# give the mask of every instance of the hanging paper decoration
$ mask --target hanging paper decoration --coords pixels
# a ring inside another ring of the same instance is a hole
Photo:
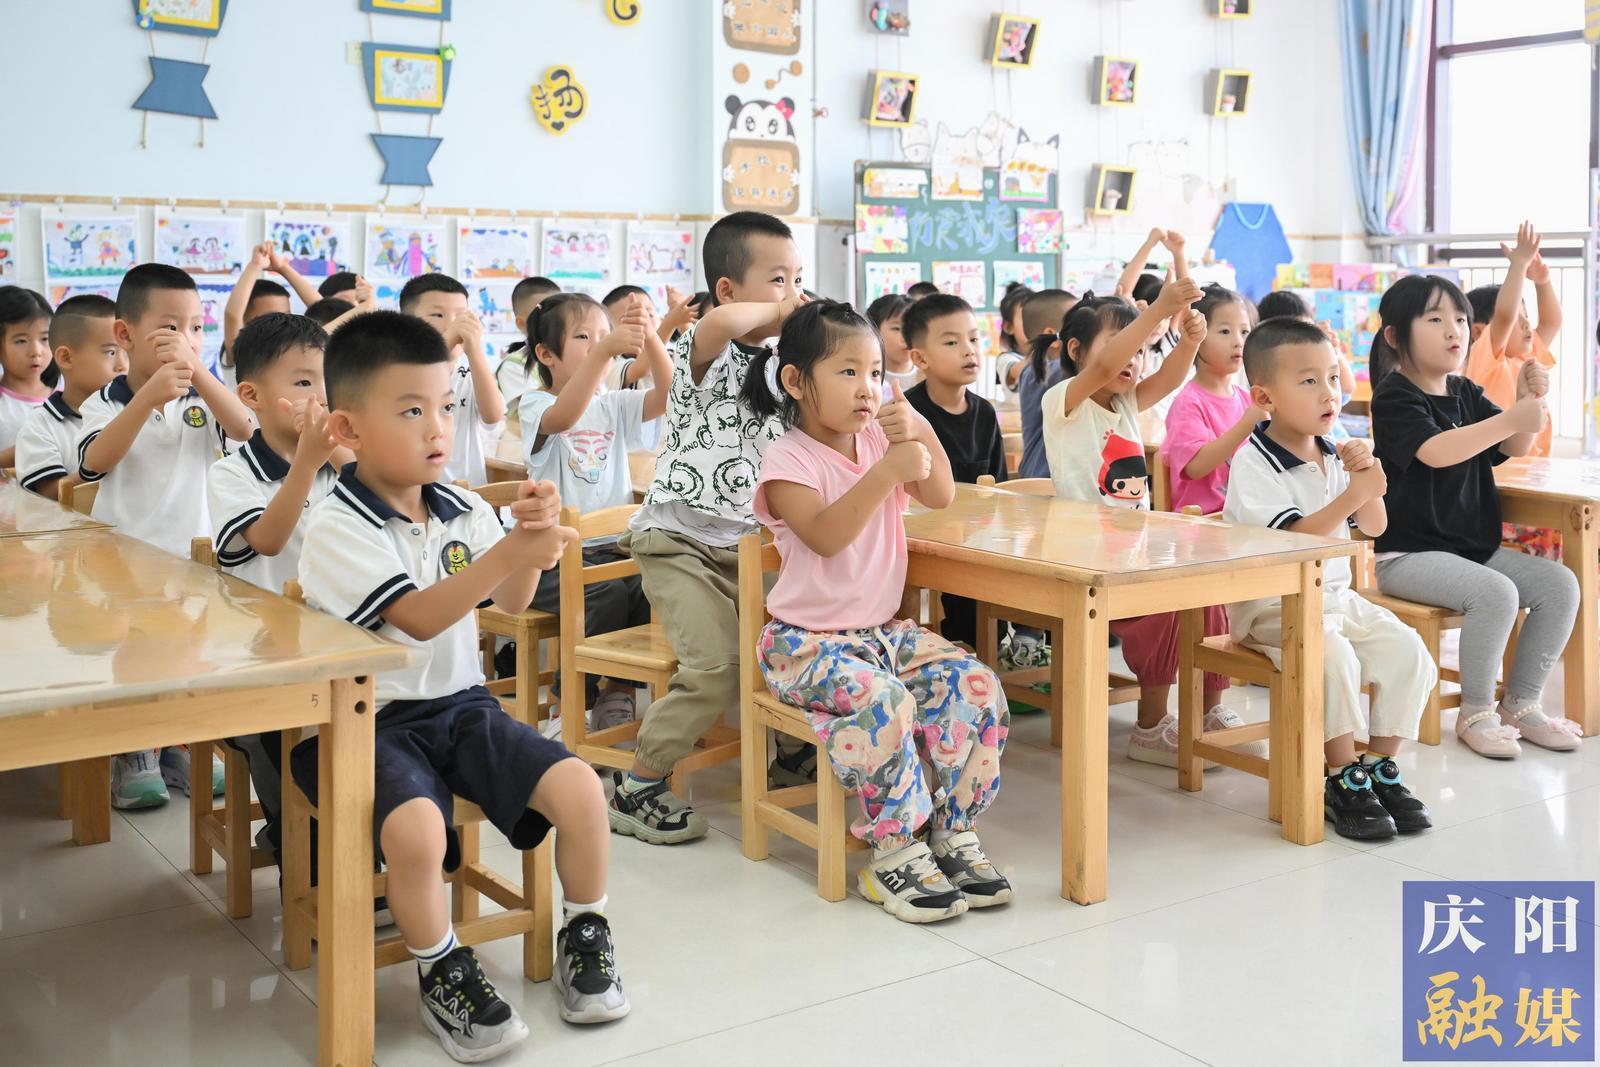
[[[447,90],[451,63],[438,48],[430,50],[401,45],[366,42],[362,46],[364,71],[370,102],[375,110],[419,112],[433,114],[442,110]]]
[[[726,43],[734,48],[783,54],[797,54],[801,48],[801,32],[800,0],[731,0],[723,5],[723,33]]]
[[[364,12],[384,14],[390,14],[444,21],[450,20],[452,0],[360,0],[360,10]]]
[[[387,185],[432,186],[432,180],[428,168],[432,158],[442,142],[442,138],[383,134],[370,134],[384,160],[385,168],[380,180]]]
[[[241,272],[247,251],[244,219],[237,215],[188,214],[157,210],[154,229],[156,262],[177,266],[198,277],[231,278]]]
[[[133,0],[136,22],[141,29],[165,31],[212,37],[217,35],[226,12],[228,0]]]
[[[546,70],[540,83],[532,86],[530,97],[537,121],[549,132],[558,135],[563,134],[587,113],[587,97],[583,86],[576,80],[568,66],[559,64]]]
[[[205,91],[202,83],[210,68],[207,64],[159,58],[152,55],[149,60],[153,79],[133,105],[135,109],[189,116],[205,119],[214,119],[218,117]]]
[[[640,16],[640,0],[606,0],[606,14],[611,21],[619,25],[628,26],[636,24]]]
[[[88,283],[116,284],[127,270],[139,262],[136,251],[138,220],[135,215],[62,215],[45,213],[41,217],[42,239],[46,283],[76,285]]]
[[[742,100],[736,95],[729,95],[723,103],[731,118],[723,150],[722,197],[724,210],[761,210],[780,215],[796,213],[800,172],[799,150],[792,121],[794,102],[788,96],[775,101],[760,99]]]

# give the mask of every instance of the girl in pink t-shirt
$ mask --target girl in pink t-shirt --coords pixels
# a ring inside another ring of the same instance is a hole
[[[1232,457],[1266,413],[1251,403],[1248,392],[1235,382],[1243,360],[1244,343],[1251,329],[1247,311],[1239,295],[1218,285],[1207,286],[1195,308],[1205,316],[1208,329],[1196,355],[1193,378],[1179,391],[1166,418],[1166,434],[1159,449],[1170,476],[1172,510],[1193,505],[1208,514],[1221,511],[1226,499],[1228,471]]]
[[[740,398],[756,416],[780,418],[789,431],[765,453],[753,503],[756,516],[772,530],[783,563],[768,601],[772,618],[757,648],[762,672],[776,697],[810,712],[813,727],[842,785],[860,794],[865,816],[853,831],[873,845],[873,857],[858,876],[861,894],[904,922],[931,922],[1011,900],[1011,886],[982,852],[972,822],[995,798],[1010,714],[996,676],[975,657],[912,621],[896,618],[908,563],[903,514],[909,496],[931,508],[947,507],[955,494],[950,464],[932,428],[894,386],[890,403],[882,404],[883,345],[872,325],[844,303],[816,300],[785,321],[776,353],[756,357]],[[931,849],[913,836],[931,818]],[[924,777],[923,758],[939,780],[931,787]],[[773,359],[777,391],[767,384]]]

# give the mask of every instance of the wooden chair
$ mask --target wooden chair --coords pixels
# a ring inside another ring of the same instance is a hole
[[[1003,446],[1005,454],[1008,474],[1013,474],[1019,469],[1023,451],[1023,436],[1019,433],[1002,433]]]
[[[213,853],[222,858],[226,866],[226,903],[230,918],[247,918],[253,913],[252,870],[275,865],[272,851],[254,847],[251,832],[253,822],[264,817],[260,804],[252,801],[248,759],[243,752],[229,745],[207,740],[189,743],[190,768],[204,768],[204,781],[209,785],[213,752],[220,748],[224,763],[224,799],[222,808],[216,808],[210,788],[192,788],[190,800],[190,842],[191,870],[198,876],[213,872]],[[212,568],[218,567],[211,539],[202,537],[191,540],[191,560]]]
[[[648,451],[635,451],[628,454],[631,484],[635,487],[635,501],[643,503],[644,493],[639,486],[648,487],[653,480],[657,461],[656,453]]]
[[[72,510],[85,515],[91,515],[100,484],[97,480],[93,482],[75,484],[65,491],[70,492],[70,506]]]
[[[553,694],[545,695],[556,679],[556,644],[560,635],[559,616],[531,608],[512,614],[491,605],[479,609],[477,614],[486,686],[518,720],[532,724],[546,718],[555,701]],[[508,506],[515,500],[525,473],[515,480],[494,481],[471,490],[497,509]],[[497,676],[494,659],[497,636],[515,642],[515,675],[507,679]],[[540,650],[547,665],[541,667]]]
[[[77,798],[76,779],[88,769],[79,764],[65,763],[57,766],[58,797],[57,814],[60,819],[72,819]],[[58,503],[82,515],[91,515],[99,482],[70,484],[65,477],[58,482]],[[109,768],[109,759],[83,762],[98,764],[103,763]],[[109,825],[109,810],[102,821]],[[108,776],[110,771],[106,769],[96,773]]]
[[[561,595],[561,717],[563,742],[570,751],[591,764],[625,771],[633,765],[634,752],[620,745],[637,737],[642,718],[591,733],[585,718],[586,681],[591,675],[645,684],[653,697],[664,692],[679,662],[660,625],[654,622],[594,636],[585,636],[585,590],[588,585],[639,574],[638,564],[631,559],[585,566],[581,541],[622,534],[639,505],[621,505],[581,515],[575,508],[563,508],[561,523],[579,531],[580,540],[567,545],[560,567]],[[678,761],[672,773],[680,777],[740,756],[738,731],[718,723],[698,742],[698,750]]]
[[[1012,478],[1004,483],[997,483],[993,475],[979,475],[976,484],[983,487],[996,488],[1004,491],[1044,497],[1053,497],[1055,493],[1053,480],[1049,478]]]
[[[1151,509],[1157,511],[1171,511],[1171,489],[1170,476],[1165,464],[1160,455],[1159,449],[1146,447],[1146,451]]]
[[[491,456],[486,458],[486,476],[490,484],[497,484],[511,482],[521,482],[529,476],[526,468],[520,461],[506,460]]]
[[[452,920],[457,939],[468,946],[516,936],[522,937],[524,975],[537,983],[551,978],[554,957],[552,875],[552,841],[548,836],[537,848],[521,852],[521,886],[513,883],[481,862],[479,830],[484,817],[477,806],[457,796],[451,821],[460,841],[461,863],[455,874],[443,876],[452,886]],[[317,892],[310,884],[311,844],[310,824],[317,810],[293,780],[287,755],[299,733],[285,730],[282,773],[283,817],[283,952],[286,966],[293,971],[310,967],[318,921]],[[375,962],[379,968],[405,962],[412,958],[401,933],[375,939]],[[374,899],[386,893],[387,874],[379,873],[372,878]],[[283,594],[300,603],[305,599],[297,582],[287,582]],[[482,896],[505,910],[488,916],[479,915]]]
[[[846,893],[846,853],[870,847],[846,831],[846,795],[825,752],[817,753],[817,783],[775,790],[769,789],[767,773],[770,758],[769,735],[774,732],[815,745],[818,739],[806,712],[780,701],[771,693],[756,662],[757,641],[769,617],[765,607],[764,573],[779,568],[778,550],[755,533],[741,538],[739,545],[739,586],[741,753],[741,849],[748,860],[765,860],[770,854],[770,831],[777,831],[812,848],[817,854],[818,895],[829,901],[841,901]],[[794,808],[816,807],[815,822],[795,813]]]

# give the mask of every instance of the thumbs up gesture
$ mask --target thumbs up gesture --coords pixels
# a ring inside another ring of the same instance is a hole
[[[931,424],[907,402],[899,381],[891,382],[893,399],[878,410],[877,421],[891,445],[914,441],[925,441],[932,432]]]

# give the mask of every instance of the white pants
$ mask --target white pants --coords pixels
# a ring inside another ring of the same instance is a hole
[[[1353,591],[1347,590],[1325,597],[1324,612],[1325,741],[1351,733],[1365,737],[1396,737],[1415,741],[1425,702],[1437,679],[1436,668],[1418,634],[1387,610],[1371,603]],[[1281,668],[1281,611],[1275,607],[1256,618],[1242,643],[1267,655]],[[1369,725],[1361,711],[1361,688],[1368,683],[1374,686]]]

